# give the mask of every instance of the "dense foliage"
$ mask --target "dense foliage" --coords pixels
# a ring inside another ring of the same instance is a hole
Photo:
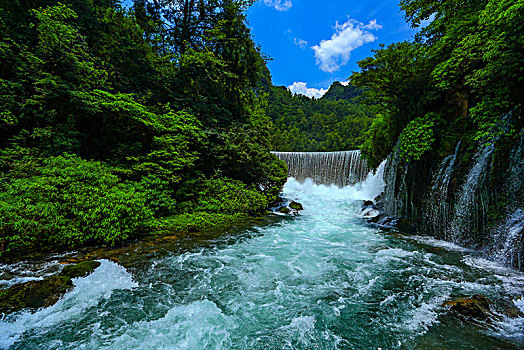
[[[270,120],[265,114],[263,94],[257,92],[263,60],[252,40],[243,15],[248,1],[234,0],[166,0],[154,2],[135,0],[129,9],[116,0],[74,0],[63,2],[53,0],[19,1],[0,0],[0,183],[0,253],[27,247],[69,248],[87,244],[114,244],[141,233],[162,230],[195,230],[238,220],[242,216],[262,213],[275,198],[286,179],[285,165],[270,153]]]
[[[413,28],[421,28],[413,41],[393,44],[375,51],[373,56],[359,62],[361,71],[353,73],[351,79],[354,84],[368,89],[366,93],[369,100],[379,104],[380,112],[373,121],[362,148],[363,153],[375,167],[398,145],[404,156],[416,160],[431,149],[438,156],[450,154],[457,142],[462,140],[474,147],[479,143],[493,142],[500,137],[511,138],[523,128],[522,106],[524,87],[524,71],[522,57],[524,53],[524,2],[520,0],[469,0],[465,1],[445,0],[402,0],[400,4],[407,20]]]
[[[329,151],[352,150],[357,149],[363,141],[363,132],[368,129],[376,107],[357,102],[363,91],[350,85],[345,86],[336,81],[321,99],[317,99],[298,94],[294,95],[284,87],[270,87],[268,97],[268,113],[274,124],[271,134],[274,149],[278,151]]]

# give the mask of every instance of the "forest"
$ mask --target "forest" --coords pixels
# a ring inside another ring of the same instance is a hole
[[[366,104],[361,97],[364,90],[351,85],[344,85],[339,82],[334,82],[324,96],[317,99],[298,94],[293,95],[286,87],[270,86],[268,90],[268,104],[267,113],[273,122],[270,138],[275,151],[298,151],[307,152],[353,150],[357,149],[364,141],[363,135],[368,129],[374,116],[377,112],[377,107],[373,104]]]
[[[425,155],[432,155],[438,159],[450,154],[460,140],[471,149],[483,144],[497,143],[501,146],[515,142],[523,128],[522,105],[524,89],[524,71],[522,57],[524,50],[524,2],[516,0],[481,0],[451,1],[401,0],[400,6],[409,25],[418,30],[413,40],[395,43],[375,50],[373,56],[359,62],[360,71],[353,73],[350,78],[352,83],[364,89],[368,103],[376,103],[378,110],[360,148],[373,167],[377,167],[393,150],[397,150],[405,161],[418,161]]]
[[[1,0],[0,6],[0,255],[31,250],[58,250],[93,245],[112,246],[130,238],[176,231],[189,232],[230,225],[251,216],[264,214],[279,192],[287,178],[286,165],[270,154],[270,121],[265,112],[265,95],[258,87],[264,62],[245,24],[245,9],[249,1],[226,0],[188,1],[134,1],[130,7],[116,0],[28,1]]]

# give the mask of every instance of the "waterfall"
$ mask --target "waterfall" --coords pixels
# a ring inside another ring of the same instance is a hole
[[[507,218],[494,227],[490,233],[490,241],[487,249],[488,255],[495,260],[500,261],[509,266],[524,270],[524,214],[522,198],[524,197],[524,130],[520,135],[520,140],[513,149],[510,155],[502,189],[503,194],[501,200],[505,206],[504,214]]]
[[[294,178],[299,181],[303,181],[310,177],[316,184],[330,185],[334,184],[341,187],[352,185],[365,180],[369,172],[366,161],[361,156],[360,151],[356,150],[352,151],[328,152],[271,152],[287,164],[289,172],[289,176]]]
[[[475,163],[469,172],[463,185],[458,195],[456,203],[454,207],[454,216],[449,228],[447,240],[457,243],[464,243],[472,240],[475,241],[478,237],[473,236],[479,233],[486,224],[487,216],[487,209],[489,202],[489,196],[488,189],[486,185],[490,169],[491,156],[494,150],[494,146],[490,145],[478,151],[475,159]]]
[[[454,198],[454,194],[450,185],[455,174],[456,170],[456,161],[460,148],[461,142],[458,142],[454,153],[446,157],[441,163],[438,171],[433,178],[433,183],[428,195],[424,203],[424,226],[430,235],[441,238],[446,238],[446,232],[451,221]]]
[[[524,211],[519,208],[515,212],[508,216],[507,220],[500,225],[494,230],[492,244],[488,249],[488,253],[494,260],[499,261],[504,264],[519,269],[524,269],[524,258],[522,255],[522,250],[524,243]]]

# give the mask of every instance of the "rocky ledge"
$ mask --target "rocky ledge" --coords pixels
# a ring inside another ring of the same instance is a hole
[[[73,278],[84,277],[88,275],[96,269],[101,263],[97,261],[85,261],[74,265],[68,265],[58,274],[47,277],[41,280],[31,281],[14,285],[9,288],[0,291],[0,314],[6,314],[25,309],[35,310],[42,307],[47,307],[56,303],[63,295],[74,287],[72,280]]]

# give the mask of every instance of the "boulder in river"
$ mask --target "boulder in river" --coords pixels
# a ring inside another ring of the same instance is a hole
[[[493,315],[490,309],[490,300],[486,296],[482,295],[474,295],[470,297],[457,298],[446,302],[442,306],[448,306],[450,310],[459,314],[463,316],[469,317],[480,320],[484,320],[489,319]]]
[[[278,212],[285,214],[289,214],[291,211],[291,209],[285,206],[281,207],[278,210]]]
[[[0,290],[0,313],[8,313],[18,311],[25,308],[37,309],[37,308],[50,306],[56,303],[64,293],[74,287],[70,277],[59,275],[54,275],[41,280],[31,281],[24,283],[16,284],[5,290]]]
[[[303,208],[302,204],[299,203],[294,201],[291,201],[289,205],[290,208],[294,210],[299,211],[303,210]]]
[[[33,309],[50,306],[56,303],[65,293],[73,288],[72,278],[85,277],[95,270],[100,264],[100,262],[94,261],[86,261],[73,265],[68,265],[58,274],[39,280],[16,284],[6,289],[0,290],[0,313],[6,314],[18,311],[26,308]]]
[[[374,202],[370,200],[365,200],[360,210],[359,216],[363,219],[367,219],[368,221],[375,222],[378,217],[379,217],[381,213],[379,209],[376,207]]]
[[[299,202],[292,201],[287,204],[286,205],[287,201],[283,198],[282,201],[278,203],[276,203],[276,208],[272,209],[276,212],[284,214],[292,214],[294,215],[299,213],[299,211],[303,210],[303,208],[302,204],[298,203]]]

